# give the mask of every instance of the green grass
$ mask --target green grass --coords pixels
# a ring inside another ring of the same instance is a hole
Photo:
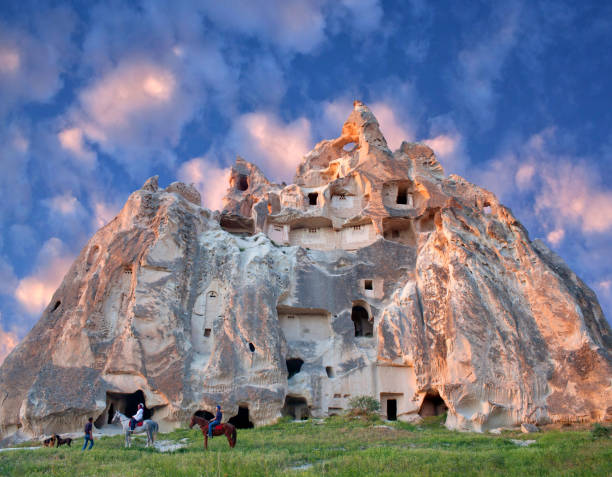
[[[440,425],[440,419],[431,419],[418,426],[398,422],[390,424],[374,420],[349,420],[338,416],[323,421],[307,421],[302,423],[282,422],[276,425],[247,430],[239,430],[237,448],[230,450],[225,437],[216,437],[209,444],[209,451],[204,453],[202,436],[199,430],[180,429],[168,434],[158,435],[158,439],[177,441],[187,437],[189,446],[174,453],[167,454],[144,448],[144,439],[135,440],[132,449],[123,449],[123,436],[108,437],[96,440],[93,451],[81,452],[82,439],[77,439],[71,448],[10,451],[0,453],[0,475],[23,476],[114,476],[122,477],[143,476],[354,476],[370,475],[389,476],[409,475],[432,476],[489,476],[493,475],[534,476],[552,475],[563,476],[612,475],[612,438],[594,439],[589,430],[550,431],[528,436],[511,430],[498,436],[448,431]],[[536,439],[536,443],[528,447],[517,447],[510,439]],[[381,424],[390,425],[393,429],[374,427]]]

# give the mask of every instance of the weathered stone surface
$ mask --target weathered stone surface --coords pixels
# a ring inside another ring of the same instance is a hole
[[[521,431],[524,433],[535,433],[539,432],[539,428],[536,425],[528,423],[522,423],[521,426]]]
[[[338,139],[319,142],[298,167],[294,185],[271,184],[257,167],[239,158],[233,167],[223,212],[214,214],[200,207],[200,197],[193,187],[178,183],[160,190],[154,177],[131,196],[118,216],[94,235],[70,269],[38,323],[0,368],[0,433],[5,437],[17,432],[37,435],[81,429],[85,417],[92,414],[101,427],[112,408],[128,407],[130,400],[142,398],[162,426],[179,425],[194,411],[212,411],[216,403],[223,404],[226,418],[247,411],[253,424],[270,423],[283,414],[320,417],[343,412],[352,396],[367,394],[381,400],[385,416],[410,421],[448,411],[447,427],[481,431],[519,424],[607,420],[612,419],[612,335],[593,292],[543,243],[530,240],[525,229],[493,194],[456,176],[446,177],[432,150],[425,145],[404,143],[392,153],[368,107],[357,101]]]

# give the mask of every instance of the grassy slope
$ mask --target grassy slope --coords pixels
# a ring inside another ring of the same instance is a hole
[[[383,423],[330,418],[324,422],[285,423],[249,430],[239,430],[237,448],[230,450],[225,437],[217,437],[209,443],[209,452],[204,453],[201,433],[197,430],[181,429],[157,438],[177,440],[189,437],[188,447],[169,455],[144,448],[144,441],[138,439],[131,449],[123,449],[123,438],[119,436],[97,439],[93,451],[81,453],[82,439],[77,440],[72,448],[13,451],[0,453],[0,475],[31,476],[224,476],[347,476],[370,475],[392,476],[405,475],[483,476],[498,475],[612,475],[612,439],[593,439],[588,431],[554,431],[528,436],[515,432],[506,432],[500,436],[452,432],[441,427],[438,418],[418,427],[400,423],[392,423],[393,430],[372,427]],[[525,449],[510,442],[508,438],[537,439],[536,443]]]

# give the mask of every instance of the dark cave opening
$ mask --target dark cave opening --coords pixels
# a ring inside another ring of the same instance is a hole
[[[369,319],[369,315],[367,311],[364,307],[358,305],[354,305],[352,309],[351,318],[354,324],[355,332],[355,337],[373,337],[373,323]]]
[[[246,191],[248,188],[248,178],[245,174],[240,174],[238,178],[237,186],[238,190],[242,191]]]
[[[307,401],[304,397],[296,396],[286,396],[284,405],[280,413],[284,416],[291,416],[295,420],[306,420],[309,416],[309,410],[308,406]]]
[[[214,414],[208,411],[204,410],[199,410],[194,413],[194,414],[199,417],[203,418],[209,421],[211,421],[213,418],[214,420]]]
[[[249,411],[248,407],[244,406],[239,406],[238,413],[237,415],[230,418],[228,422],[232,424],[239,429],[245,429],[254,428],[254,424],[249,420]]]
[[[428,391],[420,407],[419,414],[421,417],[436,416],[444,414],[448,408],[446,404],[437,391]]]
[[[147,408],[144,394],[142,390],[138,390],[133,393],[124,393],[107,391],[106,396],[106,400],[107,406],[103,413],[96,418],[94,424],[97,428],[101,428],[106,424],[111,424],[116,410],[127,416],[130,417],[137,413],[137,405],[141,402],[144,406],[143,419],[149,419],[153,414],[153,410]]]
[[[295,375],[299,373],[304,362],[302,359],[298,358],[290,358],[292,359],[287,359],[286,362],[288,373],[288,379],[292,378]]]

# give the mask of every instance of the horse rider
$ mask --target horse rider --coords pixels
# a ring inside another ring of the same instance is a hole
[[[217,404],[216,408],[216,412],[215,419],[209,422],[208,431],[208,435],[212,440],[213,434],[213,430],[215,426],[221,424],[222,418],[221,406]]]
[[[135,426],[136,428],[137,423],[142,422],[143,418],[144,410],[144,406],[141,402],[139,405],[138,403],[138,409],[135,415],[133,415],[130,421],[130,430],[134,432]]]

